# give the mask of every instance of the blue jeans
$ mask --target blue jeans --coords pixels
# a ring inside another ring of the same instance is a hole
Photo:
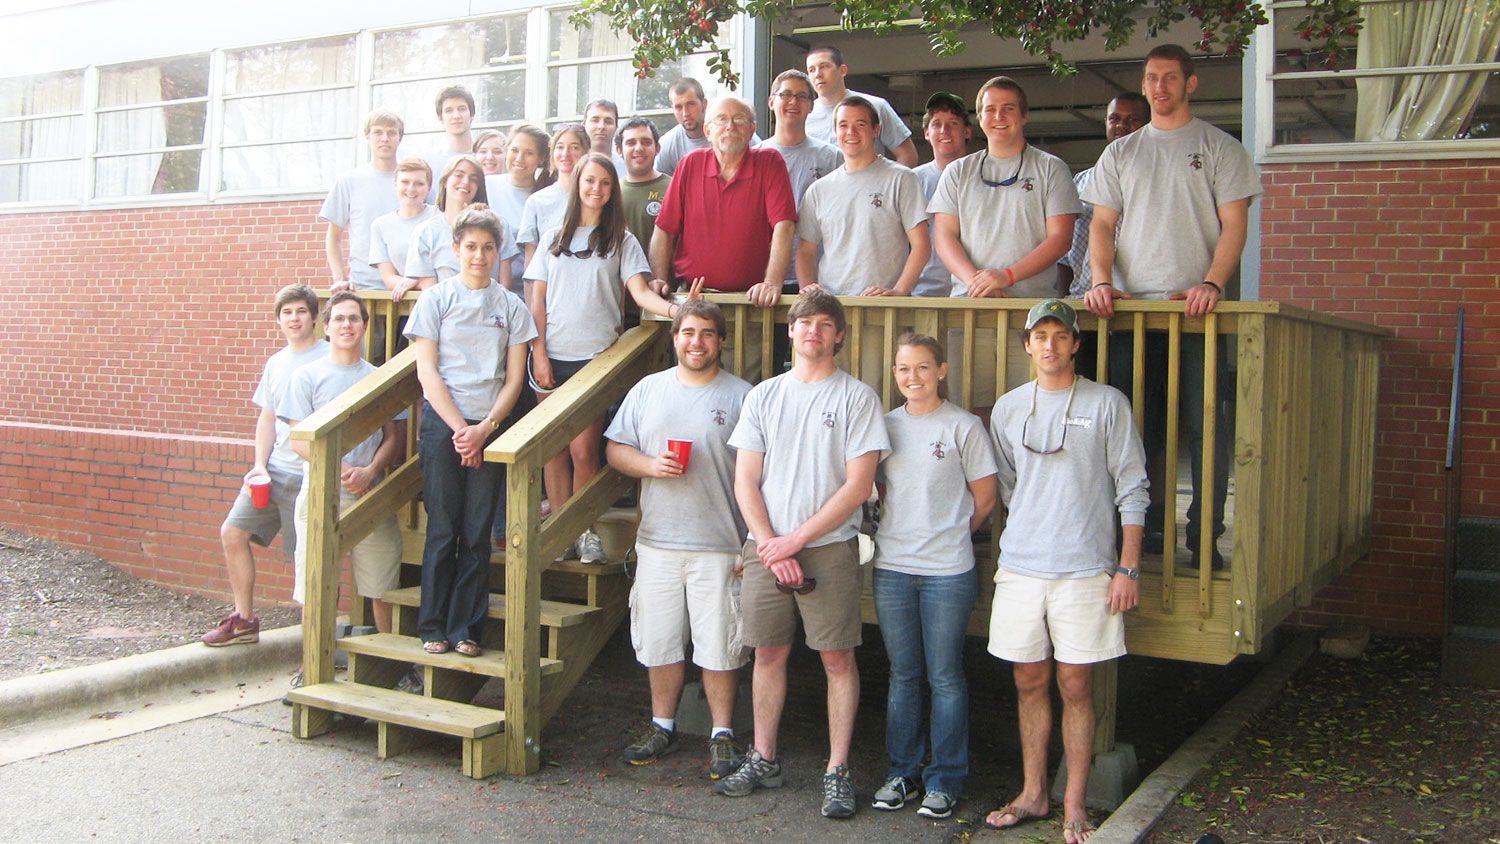
[[[925,789],[942,791],[955,798],[962,794],[969,767],[968,695],[963,663],[965,633],[976,598],[977,578],[975,570],[952,576],[916,576],[877,568],[873,574],[874,595],[881,631],[890,664],[886,740],[890,764],[887,777],[922,778]],[[930,736],[932,763],[923,771],[919,768],[927,750],[927,739],[922,732],[922,685],[924,670],[931,690]]]
[[[466,639],[479,642],[488,606],[492,527],[503,475],[501,463],[482,463],[478,469],[464,468],[452,443],[453,431],[432,408],[424,403],[421,418],[419,449],[427,524],[421,575],[421,603],[418,615],[418,633],[423,642],[446,641],[452,646]]]

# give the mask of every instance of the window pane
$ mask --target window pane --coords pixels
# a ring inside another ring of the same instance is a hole
[[[602,97],[612,100],[624,110],[633,102],[636,81],[634,70],[628,61],[616,61],[548,68],[548,118],[580,119],[585,105],[593,99]]]
[[[199,191],[199,177],[202,154],[200,150],[182,150],[156,154],[105,158],[97,160],[94,193],[98,197],[140,196],[158,194],[192,193]]]
[[[354,37],[331,38],[288,45],[275,45],[231,52],[226,55],[225,92],[229,94],[266,92],[335,84],[352,84],[355,80],[354,57]]]
[[[13,78],[0,80],[0,117],[8,117],[82,110],[82,70],[41,76]]]
[[[224,142],[229,143],[292,139],[332,135],[356,135],[358,130],[353,111],[355,92],[350,89],[270,96],[226,101],[224,105]]]
[[[526,16],[511,16],[407,30],[377,33],[374,38],[374,75],[376,79],[434,73],[459,73],[525,61]]]
[[[81,117],[62,117],[13,122],[0,124],[0,160],[7,159],[38,158],[68,155],[82,155],[83,145],[81,136],[82,122]]]
[[[601,56],[628,54],[634,49],[634,42],[623,32],[611,30],[606,19],[596,16],[594,25],[583,29],[575,28],[569,19],[573,9],[560,9],[549,12],[549,29],[550,37],[548,61],[577,59]]]
[[[525,74],[521,69],[477,76],[461,77],[452,80],[397,83],[373,86],[373,101],[377,107],[388,109],[402,116],[408,134],[439,130],[443,128],[435,112],[434,98],[439,91],[451,84],[462,85],[475,97],[475,123],[511,122],[523,119],[525,107]]]
[[[99,113],[98,118],[98,135],[97,150],[102,153],[198,144],[203,142],[207,108],[207,103],[191,103],[180,105],[153,107],[127,111]]]
[[[128,105],[207,96],[209,57],[201,55],[101,68],[99,76],[99,104],[103,107]]]
[[[81,163],[76,161],[0,166],[0,202],[27,202],[57,200],[71,200],[76,201],[81,199]]]
[[[354,165],[348,141],[325,141],[321,142],[280,144],[272,146],[226,149],[223,153],[222,190],[285,189],[325,190],[335,180],[338,174]]]

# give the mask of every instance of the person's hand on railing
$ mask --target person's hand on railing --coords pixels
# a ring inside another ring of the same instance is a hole
[[[332,280],[329,286],[330,293],[337,293],[346,290],[352,289],[352,281],[348,278]]]
[[[467,425],[454,433],[452,439],[455,448],[461,459],[461,465],[465,468],[478,468],[482,462],[482,452],[487,434],[493,429],[486,422],[472,425]]]
[[[866,288],[862,291],[861,295],[866,296],[896,296],[901,295],[890,289],[872,285]]]
[[[341,469],[340,481],[344,490],[355,496],[363,496],[374,484],[377,474],[371,466],[355,467],[343,465]]]
[[[531,374],[538,387],[549,390],[556,386],[556,381],[550,363],[550,359],[540,354],[533,354],[531,358]]]
[[[402,277],[400,281],[392,288],[391,292],[393,301],[401,301],[406,293],[418,287],[419,283],[419,279],[408,278]]]
[[[1204,316],[1214,310],[1221,297],[1221,291],[1219,287],[1211,282],[1205,281],[1187,290],[1171,294],[1168,299],[1175,300],[1186,300],[1185,312],[1187,316],[1196,317]]]
[[[750,303],[763,308],[775,307],[779,302],[781,294],[781,285],[763,281],[752,286],[747,292]]]
[[[1114,312],[1113,302],[1118,299],[1128,299],[1132,298],[1130,294],[1118,289],[1108,282],[1100,282],[1093,285],[1084,297],[1085,305],[1090,312],[1101,318],[1108,319],[1112,317]]]
[[[973,298],[1001,298],[1009,295],[1006,289],[1010,284],[1004,271],[999,269],[985,268],[977,271],[968,284],[968,297]]]
[[[661,297],[666,298],[670,296],[671,292],[671,285],[666,279],[654,278],[647,281],[647,287]]]

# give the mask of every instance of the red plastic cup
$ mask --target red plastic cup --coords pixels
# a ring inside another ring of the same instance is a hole
[[[254,508],[263,509],[269,507],[271,498],[271,480],[268,474],[257,472],[247,477],[247,483],[250,489]]]
[[[688,439],[667,439],[668,450],[674,454],[683,467],[683,472],[687,471],[693,444],[693,441]]]

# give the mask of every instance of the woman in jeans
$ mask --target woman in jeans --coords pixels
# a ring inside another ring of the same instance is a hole
[[[990,440],[978,418],[943,399],[947,367],[943,347],[930,336],[907,334],[898,343],[893,368],[896,384],[907,401],[884,417],[893,449],[876,473],[882,508],[873,575],[877,614],[890,665],[886,739],[889,761],[886,783],[874,794],[874,809],[899,810],[921,790],[925,792],[918,814],[932,819],[950,816],[968,773],[968,696],[963,664],[965,632],[975,601],[977,588],[972,534],[988,516],[997,500],[997,467]],[[922,686],[924,672],[931,690],[930,736],[931,764],[920,769],[930,741],[923,731]]]
[[[458,274],[433,286],[418,299],[404,332],[416,354],[418,378],[424,394],[419,443],[427,526],[423,557],[418,633],[428,654],[452,651],[470,657],[481,655],[481,631],[487,609],[491,532],[503,475],[502,464],[483,462],[482,449],[497,435],[516,402],[524,381],[527,345],[536,335],[535,325],[523,302],[490,275],[505,241],[501,220],[481,203],[467,207],[453,223],[452,245],[459,267]]]

